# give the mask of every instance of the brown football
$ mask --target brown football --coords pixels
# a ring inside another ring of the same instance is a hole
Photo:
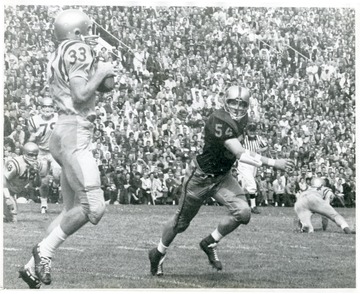
[[[115,80],[114,76],[108,76],[110,77],[105,77],[96,90],[103,93],[109,92],[114,89],[115,81]]]

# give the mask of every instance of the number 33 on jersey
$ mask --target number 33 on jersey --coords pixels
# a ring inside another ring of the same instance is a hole
[[[87,80],[89,75],[94,58],[95,54],[90,47],[86,44],[80,41],[76,40],[69,40],[61,43],[60,47],[56,50],[49,63],[48,68],[48,78],[50,83],[52,84],[55,82],[61,83],[65,88],[69,88],[67,84],[71,78],[75,76],[82,77]],[[59,78],[58,82],[53,80],[58,77]]]

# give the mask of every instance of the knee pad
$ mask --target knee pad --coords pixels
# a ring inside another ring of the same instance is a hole
[[[244,207],[240,207],[231,212],[236,222],[243,224],[245,224],[245,225],[249,223],[251,216],[251,208],[248,206]]]
[[[103,192],[100,188],[96,188],[94,189],[90,189],[86,191],[87,200],[87,204],[82,204],[84,211],[88,218],[90,222],[91,223],[95,225],[99,222],[104,214],[105,210],[105,202],[103,194]]]
[[[39,192],[41,197],[48,197],[49,191],[48,179],[46,178],[41,178],[41,184],[39,188]]]

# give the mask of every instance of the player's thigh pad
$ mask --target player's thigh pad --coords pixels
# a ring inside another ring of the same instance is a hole
[[[229,211],[232,216],[233,216],[234,220],[240,223],[245,224],[249,223],[251,216],[251,210],[246,200],[244,191],[239,184],[235,178],[229,173],[224,177],[222,182],[217,186],[216,191],[213,197],[220,203],[224,205]]]
[[[195,217],[203,203],[203,200],[196,198],[194,198],[188,195],[188,196],[182,198],[178,207],[179,207],[176,213],[174,220],[174,229],[177,233],[181,233],[185,231],[188,227],[193,218]]]
[[[199,210],[206,197],[209,197],[211,189],[214,185],[215,178],[208,177],[197,167],[193,164],[187,169],[185,178],[184,179],[181,190],[181,195],[179,203],[179,208],[177,211],[174,221],[174,226],[175,230],[179,233],[185,231],[188,226]]]
[[[92,135],[92,124],[78,117],[67,117],[56,126],[53,133],[50,147],[55,159],[61,163],[65,175],[69,186],[75,193],[75,197],[79,197],[79,201],[83,208],[91,223],[96,224],[100,221],[105,211],[105,201],[103,196],[103,192],[100,187],[101,186],[99,170],[92,153],[90,150],[90,146]],[[56,142],[61,146],[55,146]]]

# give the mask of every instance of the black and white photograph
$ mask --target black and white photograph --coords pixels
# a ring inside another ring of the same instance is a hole
[[[261,5],[250,2],[109,2],[99,3],[6,1],[3,5],[3,81],[2,122],[3,182],[2,263],[1,290],[96,290],[189,291],[198,290],[268,292],[305,290],[319,292],[334,290],[344,293],[357,290],[356,259],[356,71],[358,6],[352,2],[304,5],[287,3]]]

